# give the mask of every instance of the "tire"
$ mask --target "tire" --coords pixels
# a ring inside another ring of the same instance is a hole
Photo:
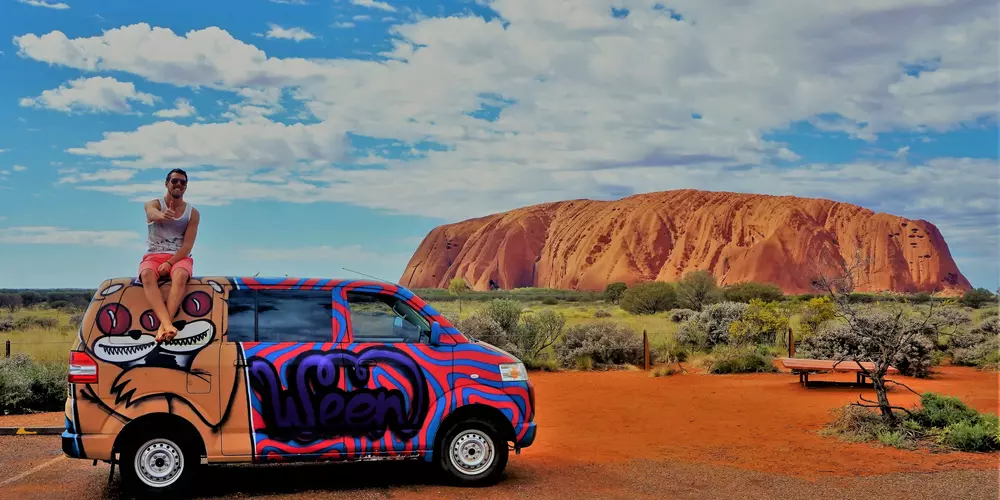
[[[506,441],[496,427],[486,420],[470,419],[458,423],[450,427],[439,442],[437,452],[439,467],[450,482],[463,486],[483,486],[495,484],[500,478],[506,466],[509,452]]]
[[[188,490],[200,463],[200,457],[190,443],[175,433],[155,433],[145,432],[128,441],[122,449],[119,467],[123,490],[138,493],[140,497],[153,496],[157,497],[166,496],[172,497]]]

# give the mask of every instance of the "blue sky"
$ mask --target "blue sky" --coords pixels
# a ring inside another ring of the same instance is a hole
[[[789,3],[783,0],[761,0],[723,9],[691,0],[472,1],[274,0],[139,3],[114,0],[0,0],[0,287],[94,287],[103,277],[133,274],[144,247],[143,201],[162,194],[164,173],[178,165],[190,173],[189,200],[202,211],[203,222],[194,254],[196,274],[351,275],[344,267],[396,281],[423,236],[437,225],[535,203],[574,198],[612,199],[640,192],[687,188],[823,197],[934,223],[942,231],[962,272],[974,285],[994,289],[1000,285],[998,252],[997,5],[985,1]]]

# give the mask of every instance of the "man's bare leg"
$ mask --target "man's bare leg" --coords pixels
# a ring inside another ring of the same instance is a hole
[[[155,315],[160,321],[160,327],[156,335],[156,340],[161,342],[164,334],[172,331],[175,336],[177,330],[173,326],[169,315],[161,292],[159,287],[157,273],[149,269],[141,271],[140,277],[147,300],[150,304]]]
[[[171,283],[166,304],[166,309],[172,320],[177,313],[187,285],[190,277],[187,271],[181,268],[176,268],[171,273]],[[169,340],[173,339],[177,332],[175,327],[172,332],[167,335],[164,340]]]

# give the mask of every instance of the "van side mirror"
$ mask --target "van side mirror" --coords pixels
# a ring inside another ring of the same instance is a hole
[[[430,338],[430,345],[439,345],[442,329],[439,322],[435,321],[431,323]]]

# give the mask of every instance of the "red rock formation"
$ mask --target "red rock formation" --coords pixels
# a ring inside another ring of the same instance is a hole
[[[476,290],[485,290],[492,279],[502,288],[531,287],[590,290],[602,290],[609,282],[622,281],[631,284],[647,280],[675,281],[691,270],[709,269],[722,285],[746,281],[777,283],[786,293],[808,293],[816,269],[832,273],[844,262],[853,262],[856,248],[871,261],[858,291],[939,291],[952,294],[972,287],[959,271],[940,232],[932,223],[874,212],[858,206],[820,199],[689,190],[679,190],[636,195],[615,201],[575,200],[542,204],[437,227],[425,237],[405,269],[400,283],[411,288],[446,288],[451,279],[460,275]]]

